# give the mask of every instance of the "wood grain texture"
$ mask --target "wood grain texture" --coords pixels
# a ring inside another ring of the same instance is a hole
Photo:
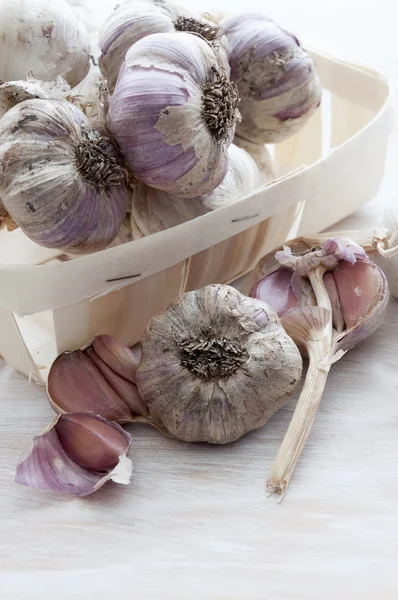
[[[135,467],[130,487],[109,485],[85,500],[61,498],[18,486],[12,482],[18,457],[33,435],[46,426],[52,416],[44,390],[0,364],[0,598],[7,600],[109,599],[184,600],[397,600],[398,580],[396,569],[398,554],[398,380],[397,359],[398,337],[398,301],[391,301],[385,325],[371,338],[332,367],[315,426],[286,497],[281,504],[265,495],[265,477],[291,418],[294,400],[275,415],[265,427],[226,447],[188,445],[162,438],[158,433],[142,426],[131,428],[134,438],[131,454]],[[272,17],[300,32],[301,37],[382,69],[398,84],[398,61],[392,47],[398,14],[395,1],[323,0],[286,1],[272,5]],[[385,205],[397,200],[398,136],[393,134],[383,186],[378,198],[344,223],[346,229],[373,225]],[[237,0],[219,0],[220,10],[238,10],[241,5]],[[109,4],[109,0],[97,0],[93,21]],[[248,0],[244,9],[262,10],[260,1]]]

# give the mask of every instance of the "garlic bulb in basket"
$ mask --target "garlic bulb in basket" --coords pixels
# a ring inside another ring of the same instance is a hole
[[[260,143],[278,142],[298,132],[319,105],[321,100],[321,86],[312,60],[302,47],[295,36],[281,28],[277,24],[260,13],[244,13],[225,18],[221,22],[231,48],[230,53],[231,79],[237,84],[241,100],[240,109],[242,120],[237,129],[238,135],[248,140]]]
[[[260,172],[255,163],[248,153],[233,144],[228,149],[229,160],[227,174],[221,184],[212,192],[206,195],[191,199],[179,198],[161,190],[149,187],[142,183],[138,183],[133,193],[131,210],[133,230],[137,227],[144,236],[175,226],[232,203],[254,191],[260,184]]]
[[[228,57],[227,40],[222,34],[221,27],[209,19],[174,3],[154,0],[138,0],[140,1],[123,4],[116,9],[105,22],[99,36],[99,44],[102,54],[99,60],[100,67],[108,82],[110,89],[114,88],[120,68],[130,47],[139,40],[151,34],[181,31],[186,31],[199,34],[211,43],[215,49],[219,51],[228,65]]]
[[[111,141],[94,130],[85,116],[78,108],[65,101],[35,99],[25,101],[13,107],[0,119],[0,197],[7,211],[28,237],[40,245],[61,249],[68,252],[83,253],[105,248],[117,235],[128,207],[129,198],[121,156]]]
[[[188,33],[162,33],[152,35],[138,41],[128,52],[112,97],[107,117],[107,125],[138,179],[149,185],[180,197],[190,198],[211,192],[220,184],[227,172],[228,162],[227,149],[233,139],[238,111],[238,97],[235,84],[231,83],[211,46],[203,39]]]
[[[202,289],[184,294],[175,300],[166,311],[152,318],[149,322],[141,342],[142,355],[136,375],[138,389],[154,421],[160,423],[172,436],[187,442],[229,443],[236,440],[251,430],[261,427],[291,396],[301,376],[302,363],[298,349],[285,332],[275,312],[263,302],[245,297],[233,287],[221,285],[209,285]]]
[[[47,81],[54,80],[59,74],[73,87],[85,77],[89,69],[90,52],[88,34],[83,25],[65,0],[2,0],[0,4],[0,79],[7,81],[25,79],[29,76]]]

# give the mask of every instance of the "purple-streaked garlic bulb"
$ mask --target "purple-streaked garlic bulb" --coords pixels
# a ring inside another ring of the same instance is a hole
[[[228,65],[228,44],[221,27],[208,18],[175,3],[155,0],[139,0],[135,2],[130,2],[121,5],[108,17],[103,26],[99,38],[99,45],[102,53],[99,62],[102,71],[108,82],[109,88],[114,89],[120,68],[130,47],[142,38],[155,33],[170,33],[180,31],[185,31],[198,34],[208,41]]]
[[[179,197],[190,198],[209,193],[219,185],[226,175],[228,166],[228,148],[233,139],[238,112],[238,97],[236,87],[230,80],[211,46],[201,37],[182,32],[154,34],[138,41],[128,52],[111,100],[107,118],[108,127],[138,179],[153,187],[164,190]]]
[[[228,149],[229,160],[227,174],[222,182],[214,191],[200,197],[189,199],[176,197],[164,191],[152,188],[142,183],[138,183],[133,192],[131,209],[132,227],[136,235],[141,234],[145,236],[170,228],[230,204],[251,193],[263,182],[262,175],[253,159],[246,151],[232,144]]]
[[[268,489],[272,492],[283,493],[289,482],[310,432],[323,392],[330,367],[350,349],[373,333],[383,321],[387,308],[389,293],[386,277],[379,267],[369,259],[361,246],[342,236],[316,243],[316,239],[300,238],[260,261],[255,274],[257,281],[251,292],[251,296],[271,305],[279,316],[286,331],[298,345],[309,356],[309,367],[304,385],[291,422],[268,479]]]
[[[88,73],[90,61],[90,47],[88,33],[85,27],[66,0],[0,0],[0,79],[6,81],[23,80],[29,77],[46,81],[54,80],[61,75],[72,87],[80,82]]]
[[[282,141],[300,130],[321,102],[321,86],[312,60],[294,35],[279,27],[276,23],[260,13],[242,13],[222,19],[221,23],[230,44],[230,56],[231,78],[237,85],[241,100],[240,109],[242,120],[237,127],[238,135],[250,141],[261,143],[270,143]]]
[[[123,160],[113,143],[93,128],[87,118],[78,108],[67,102],[56,100],[35,99],[25,101],[11,108],[0,120],[0,196],[5,208],[24,233],[37,244],[73,253],[85,253],[103,249],[116,237],[127,210],[129,199]]]
[[[31,487],[81,497],[95,492],[109,480],[126,485],[131,480],[132,464],[127,455],[131,442],[131,436],[118,425],[92,413],[71,413],[56,417],[42,434],[35,437],[27,454],[18,465],[15,479],[17,483]]]
[[[298,349],[285,332],[274,310],[260,301],[247,298],[235,289],[224,285],[210,285],[179,297],[164,312],[150,319],[141,342],[142,356],[137,371],[137,386],[154,422],[160,423],[169,434],[184,441],[222,444],[235,441],[248,432],[263,426],[270,417],[289,400],[301,376],[302,362]]]

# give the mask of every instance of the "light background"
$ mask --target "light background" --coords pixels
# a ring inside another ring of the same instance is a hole
[[[398,368],[398,302],[391,302],[385,323],[374,336],[333,366],[313,431],[283,504],[265,496],[264,479],[289,422],[294,405],[293,400],[262,429],[227,447],[191,446],[168,440],[145,427],[135,427],[131,456],[135,465],[132,484],[126,488],[112,484],[86,500],[63,498],[20,487],[13,483],[16,461],[27,440],[46,426],[52,416],[44,391],[0,363],[0,598],[50,598],[212,600],[395,600],[398,596]],[[397,38],[398,8],[396,1],[288,0],[269,2],[219,0],[218,10],[264,10],[283,25],[298,32],[302,40],[378,68],[398,84]],[[388,203],[398,203],[397,177],[398,151],[397,135],[393,133],[384,182],[378,198],[344,223],[345,228],[372,225]],[[94,27],[114,3],[95,0],[80,12]],[[204,10],[212,5],[193,4]]]

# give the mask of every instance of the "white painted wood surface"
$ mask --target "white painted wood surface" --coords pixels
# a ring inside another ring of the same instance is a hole
[[[191,446],[162,438],[159,434],[142,426],[135,427],[131,457],[135,465],[132,484],[127,487],[110,485],[85,500],[67,499],[17,486],[12,482],[18,456],[34,434],[46,426],[52,415],[43,390],[0,363],[0,599],[76,599],[224,600],[395,600],[398,596],[398,577],[396,570],[398,555],[398,301],[390,304],[387,320],[375,336],[354,350],[332,368],[314,430],[288,492],[281,504],[265,495],[264,478],[288,425],[295,401],[277,413],[265,427],[233,445],[223,447]],[[398,61],[395,50],[398,8],[394,0],[322,0],[283,1],[269,6],[270,14],[317,44],[379,68],[398,84]],[[378,199],[344,222],[344,228],[372,225],[386,204],[398,201],[397,183],[398,137],[393,135],[384,183]],[[238,10],[239,0],[220,0],[220,9]],[[245,9],[264,9],[259,0],[247,0]],[[95,7],[102,10],[110,0],[96,0]]]

